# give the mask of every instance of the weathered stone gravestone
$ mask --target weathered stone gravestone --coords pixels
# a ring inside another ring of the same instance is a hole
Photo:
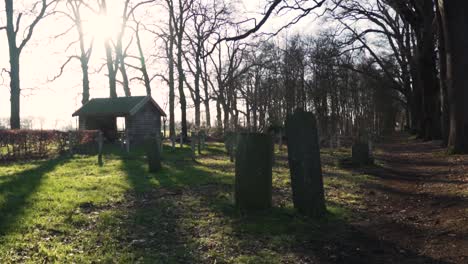
[[[171,142],[172,150],[175,150],[176,144],[176,140],[174,136],[171,136],[170,138]]]
[[[206,134],[205,130],[201,129],[198,133],[198,153],[201,154],[201,151],[205,149],[205,146]]]
[[[146,154],[148,162],[149,172],[158,172],[161,168],[161,157],[160,144],[159,140],[156,136],[155,138],[147,138],[145,141]]]
[[[261,210],[270,208],[272,204],[272,153],[271,148],[272,140],[271,135],[255,133],[240,133],[237,137],[237,147],[235,163],[235,203],[237,207],[243,210]]]
[[[196,147],[198,139],[198,133],[194,131],[192,131],[191,134],[191,152],[192,160],[195,161],[196,159]]]
[[[286,132],[288,148],[288,159],[290,171],[294,207],[301,213],[310,216],[321,216],[326,212],[320,156],[320,149],[315,117],[311,112],[298,111],[288,117],[286,123]]]
[[[373,164],[372,149],[372,143],[368,136],[362,136],[362,134],[357,137],[357,139],[353,142],[352,149],[352,161],[353,165],[361,166],[365,165],[369,165]]]
[[[237,133],[233,132],[226,132],[224,139],[225,147],[228,154],[230,158],[230,161],[233,162],[235,157],[236,147],[237,137]]]

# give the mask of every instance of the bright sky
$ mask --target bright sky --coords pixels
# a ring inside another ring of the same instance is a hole
[[[53,82],[48,81],[59,73],[60,67],[69,55],[78,54],[76,45],[65,51],[67,44],[77,37],[74,31],[66,36],[54,37],[64,31],[70,23],[66,18],[53,17],[42,21],[35,32],[33,38],[26,47],[21,56],[21,85],[22,89],[21,108],[21,118],[33,117],[35,121],[33,124],[34,128],[62,128],[66,126],[75,126],[77,121],[70,116],[74,111],[81,106],[81,71],[78,60],[74,60],[65,70],[62,76]],[[120,13],[119,8],[123,1],[108,1],[109,13],[112,17],[108,20],[89,15],[85,18],[98,26],[84,26],[88,33],[96,38],[93,55],[90,62],[91,72],[99,70],[104,61],[104,49],[102,41],[103,37],[113,33]],[[108,97],[109,93],[105,67],[101,72],[92,73],[90,77],[91,92],[91,98],[102,97]],[[7,121],[10,112],[9,91],[9,78],[7,73],[3,72],[0,81],[0,120]],[[156,78],[152,83],[153,97],[163,109],[167,110],[167,86]],[[260,0],[253,1],[244,0],[239,5],[238,9],[243,9],[246,16],[254,16],[263,10],[264,1]],[[0,31],[0,68],[9,68],[7,39],[4,31]],[[146,55],[154,54],[155,37],[148,33],[142,33],[142,40]],[[159,60],[150,59],[150,73],[164,73],[164,60]],[[284,23],[287,17],[282,17],[268,22],[264,30],[273,30]],[[288,31],[290,32],[306,29],[311,30],[313,22],[309,19],[303,21]],[[132,95],[145,95],[145,89],[141,83],[134,81],[131,85]],[[0,25],[4,25],[5,20],[4,9],[4,1],[0,2]],[[148,15],[151,24],[158,21],[162,16]],[[14,1],[16,6],[23,2],[27,5],[31,0]],[[191,108],[188,110],[189,122],[192,118]],[[118,87],[118,94],[123,95],[122,88]],[[22,23],[27,24],[27,19],[23,19]],[[147,12],[148,9],[142,8],[142,12]],[[137,73],[129,73],[133,76],[137,76]],[[179,115],[176,112],[176,121]],[[131,54],[137,54],[133,50]]]

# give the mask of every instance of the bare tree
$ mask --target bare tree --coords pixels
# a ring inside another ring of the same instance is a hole
[[[151,96],[152,91],[151,86],[151,79],[150,79],[148,71],[146,62],[146,58],[143,49],[140,34],[140,27],[142,26],[141,22],[135,20],[135,18],[134,17],[135,25],[134,32],[136,40],[137,48],[138,52],[138,56],[134,57],[135,58],[139,60],[140,66],[134,66],[130,64],[125,64],[133,68],[138,70],[142,73],[142,77],[138,77],[137,79],[140,79],[144,83],[146,91],[147,96]]]
[[[173,21],[175,37],[176,53],[176,64],[178,75],[178,81],[179,101],[181,109],[181,133],[184,140],[188,138],[187,117],[187,104],[184,89],[185,75],[183,65],[183,56],[184,52],[183,48],[184,34],[187,21],[189,17],[188,13],[192,5],[194,0],[178,0],[178,10],[171,15]]]
[[[6,25],[0,27],[0,30],[5,30],[7,35],[9,51],[10,71],[9,69],[10,81],[10,94],[11,108],[10,125],[11,129],[18,129],[21,127],[20,118],[20,99],[21,95],[20,74],[20,57],[22,52],[27,44],[32,38],[34,31],[41,20],[53,13],[48,11],[55,9],[54,8],[57,2],[56,0],[42,0],[34,3],[30,12],[36,14],[31,23],[24,28],[25,32],[20,35],[25,37],[22,39],[18,39],[18,34],[21,29],[21,21],[25,13],[14,9],[14,0],[5,0]],[[15,14],[17,14],[16,19]]]
[[[75,43],[79,44],[80,55],[73,55],[69,56],[65,62],[61,67],[58,75],[54,77],[53,81],[54,80],[60,77],[63,73],[66,67],[71,61],[75,59],[79,60],[82,72],[82,101],[81,99],[82,104],[88,103],[90,96],[89,64],[93,48],[93,40],[86,42],[86,35],[83,28],[82,9],[87,5],[81,0],[67,0],[66,3],[69,12],[60,12],[61,14],[70,19],[73,23],[71,27],[61,34],[56,37],[60,37],[68,33],[71,29],[75,28],[78,38],[78,40],[71,43],[69,46]]]
[[[450,115],[450,131],[448,141],[448,146],[451,151],[458,153],[468,153],[468,144],[467,133],[468,121],[467,106],[466,102],[468,85],[468,77],[466,73],[466,66],[468,63],[468,52],[465,47],[468,43],[468,20],[466,13],[468,10],[468,3],[464,1],[455,1],[439,0],[438,4],[441,17],[441,26],[444,34],[447,84]]]
[[[188,41],[188,45],[187,52],[183,53],[187,67],[193,78],[193,85],[185,78],[186,84],[190,91],[190,94],[194,103],[195,111],[195,126],[200,128],[201,122],[201,104],[203,100],[205,109],[207,126],[211,127],[210,118],[210,97],[208,80],[209,76],[207,69],[208,60],[204,55],[208,42],[227,22],[228,11],[225,3],[214,0],[208,4],[201,1],[195,1],[189,11],[190,20],[188,22],[192,28],[186,30],[185,35]],[[200,86],[203,86],[204,98],[201,94]]]

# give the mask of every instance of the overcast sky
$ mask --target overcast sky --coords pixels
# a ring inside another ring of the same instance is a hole
[[[33,117],[37,120],[34,124],[35,128],[60,128],[64,126],[77,124],[71,115],[81,104],[81,71],[77,60],[68,66],[62,76],[53,82],[48,81],[60,72],[60,67],[69,55],[75,54],[76,47],[74,46],[65,51],[67,46],[76,36],[73,31],[66,36],[54,37],[66,29],[70,22],[63,18],[54,17],[46,19],[40,23],[31,41],[21,55],[21,85],[22,89],[21,108],[21,118]],[[108,1],[109,13],[115,18],[105,22],[90,15],[85,18],[93,22],[100,21],[99,26],[85,27],[88,32],[99,39],[95,42],[94,52],[90,63],[92,71],[97,71],[103,63],[104,49],[101,36],[112,33],[112,21],[117,19],[119,12],[118,10],[123,1]],[[105,68],[99,73],[94,73],[90,75],[91,98],[102,97],[108,97],[109,92]],[[0,81],[0,118],[5,119],[9,117],[10,110],[9,93],[9,81],[8,74],[3,72]],[[264,1],[260,0],[243,0],[236,6],[244,16],[253,17],[258,16],[263,11]],[[167,111],[167,94],[168,90],[165,84],[156,79],[152,83],[154,99]],[[6,32],[0,30],[0,68],[9,69]],[[311,19],[306,19],[295,25],[282,35],[300,31],[312,31],[315,24]],[[268,22],[262,31],[273,31],[285,23],[290,17],[282,16]],[[143,33],[143,44],[146,54],[154,53],[155,39],[152,35]],[[131,85],[132,95],[145,95],[145,90],[142,84],[135,81]],[[164,72],[164,62],[151,59],[150,71],[157,72]],[[3,0],[0,5],[0,25],[4,25],[5,18]],[[163,15],[150,13],[148,19],[152,22],[156,22],[165,16]],[[29,0],[13,1],[19,5],[23,2],[26,6]],[[148,9],[143,9],[141,15],[148,13]],[[118,89],[118,94],[123,95],[122,88]],[[192,114],[189,108],[189,122]],[[22,22],[29,22],[24,18]],[[179,116],[176,112],[176,121]]]

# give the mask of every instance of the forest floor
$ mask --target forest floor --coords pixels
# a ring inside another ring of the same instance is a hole
[[[441,142],[424,142],[412,139],[403,134],[387,138],[385,144],[380,144],[376,153],[376,166],[366,168],[359,171],[373,177],[374,181],[366,184],[365,206],[360,214],[361,220],[352,223],[360,231],[381,241],[392,243],[398,247],[403,255],[411,251],[420,256],[427,256],[428,260],[421,260],[421,263],[468,263],[468,155],[447,155],[446,149],[441,147]],[[391,259],[393,255],[387,255]]]
[[[273,170],[273,209],[255,214],[245,214],[237,210],[233,203],[234,165],[229,161],[222,144],[212,143],[192,162],[189,147],[163,150],[163,169],[157,173],[148,173],[145,157],[140,150],[129,155],[115,149],[107,149],[103,166],[97,166],[97,156],[73,156],[41,161],[0,164],[0,263],[269,263],[452,263],[468,264],[468,173],[464,170],[468,163],[468,156],[450,156],[435,142],[420,142],[403,135],[398,135],[377,146],[375,165],[362,168],[349,168],[342,161],[350,157],[350,149],[321,149],[321,155],[328,214],[322,219],[312,219],[299,215],[292,206],[289,173],[285,148],[276,151],[276,161]]]

